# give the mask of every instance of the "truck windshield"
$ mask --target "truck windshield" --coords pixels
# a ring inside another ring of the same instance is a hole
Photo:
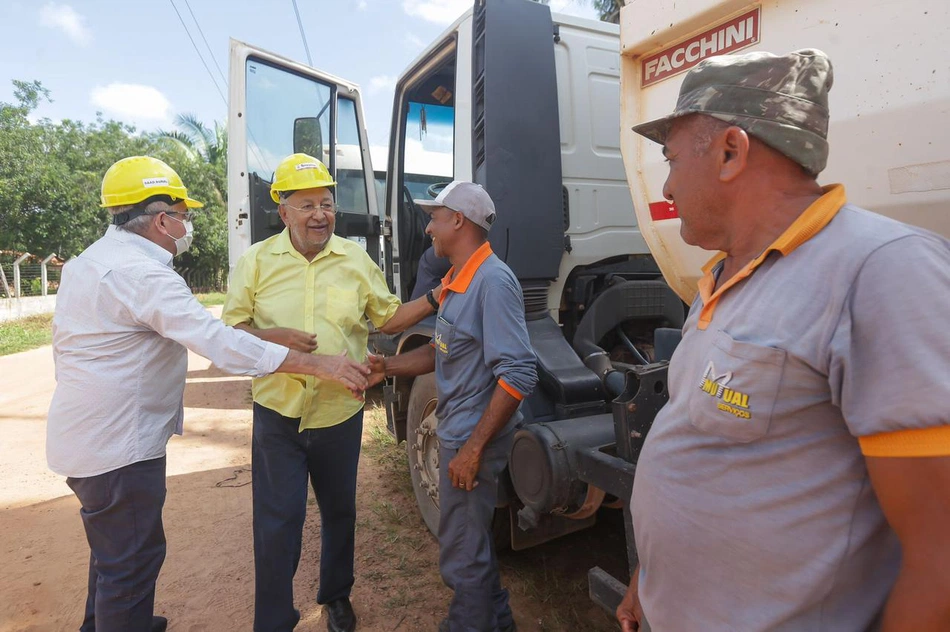
[[[257,59],[247,58],[246,90],[248,170],[268,182],[272,181],[273,173],[280,160],[294,152],[294,121],[300,119],[316,120],[309,149],[319,159],[330,165],[330,123],[331,109],[328,105],[332,96],[331,87],[316,80],[278,69]]]

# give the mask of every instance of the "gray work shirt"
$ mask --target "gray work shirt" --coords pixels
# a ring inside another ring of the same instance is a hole
[[[470,436],[488,405],[497,383],[515,397],[521,399],[531,393],[537,381],[536,360],[527,332],[521,287],[511,270],[493,253],[486,242],[456,274],[453,268],[443,282],[443,293],[432,343],[436,351],[436,382],[438,397],[436,415],[439,420],[437,433],[441,443],[449,448],[460,448]],[[510,433],[522,417],[519,409],[497,437]]]
[[[876,437],[896,456],[913,456],[901,439],[930,428],[940,445],[929,445],[930,454],[947,454],[950,414],[950,339],[942,318],[950,312],[950,242],[938,236],[845,204],[843,188],[834,186],[785,233],[784,247],[763,254],[761,265],[737,284],[695,300],[669,371],[670,401],[658,414],[638,462],[632,498],[634,528],[641,565],[639,595],[646,618],[657,631],[860,631],[874,629],[899,570],[901,550],[872,490],[862,451],[867,439]]]

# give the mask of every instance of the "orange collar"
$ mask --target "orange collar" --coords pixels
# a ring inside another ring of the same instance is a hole
[[[845,188],[839,184],[822,187],[823,195],[806,209],[777,239],[758,256],[714,291],[716,281],[714,270],[725,257],[725,253],[720,253],[713,257],[703,268],[704,275],[700,280],[698,286],[703,305],[698,322],[698,328],[703,331],[711,321],[718,300],[724,292],[752,274],[757,267],[762,264],[772,251],[776,251],[786,256],[817,234],[831,221],[846,202]]]
[[[439,297],[439,302],[442,302],[449,291],[457,293],[465,293],[467,290],[475,274],[484,262],[493,252],[488,242],[486,242],[476,250],[465,263],[457,276],[454,277],[455,267],[450,268],[448,272],[442,280],[442,290]]]

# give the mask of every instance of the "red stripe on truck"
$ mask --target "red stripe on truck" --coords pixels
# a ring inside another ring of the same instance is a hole
[[[652,220],[654,221],[674,219],[679,217],[675,203],[667,201],[662,201],[658,202],[649,203],[649,208]]]

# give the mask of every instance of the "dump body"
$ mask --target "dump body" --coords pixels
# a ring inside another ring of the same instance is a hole
[[[821,184],[844,183],[850,203],[950,237],[950,64],[946,52],[947,29],[950,24],[950,5],[943,0],[885,1],[870,6],[857,0],[839,0],[819,3],[800,0],[782,0],[753,4],[732,0],[687,0],[674,3],[636,0],[621,11],[621,144],[628,183],[641,231],[669,285],[688,303],[695,295],[701,266],[715,254],[684,244],[679,235],[680,220],[664,200],[662,189],[667,173],[660,146],[632,132],[632,125],[671,113],[686,70],[703,58],[726,50],[733,52],[765,51],[780,54],[804,48],[817,48],[828,54],[834,66],[834,84],[830,94],[830,156],[827,169],[818,177]]]

